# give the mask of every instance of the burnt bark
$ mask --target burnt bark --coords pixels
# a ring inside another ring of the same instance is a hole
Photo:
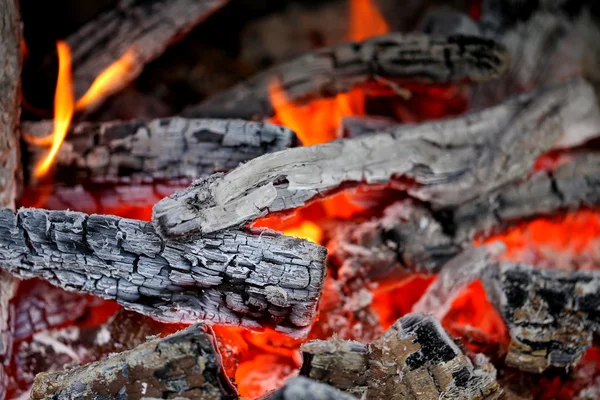
[[[539,154],[596,135],[600,130],[600,113],[593,89],[584,80],[576,80],[510,99],[501,105],[463,117],[402,127],[385,133],[341,140],[315,146],[296,148],[259,157],[223,175],[215,175],[196,181],[187,189],[162,200],[153,207],[153,221],[161,235],[174,237],[196,233],[208,233],[245,224],[269,213],[293,209],[338,189],[342,184],[383,183],[405,176],[415,182],[406,188],[411,196],[430,203],[437,209],[455,206],[480,197],[504,185],[527,176]]]
[[[327,341],[311,341],[301,345],[305,360],[301,370],[301,374],[326,383],[364,399],[402,398],[407,399],[437,399],[441,398],[464,399],[498,399],[503,393],[496,380],[496,371],[484,355],[476,355],[473,360],[466,356],[447,334],[437,319],[420,313],[412,313],[401,318],[376,340],[369,344],[334,339]]]
[[[539,373],[550,367],[567,368],[576,365],[587,349],[591,347],[594,334],[600,330],[600,301],[598,295],[600,288],[600,274],[596,271],[574,271],[544,270],[525,265],[506,263],[500,263],[486,271],[483,280],[488,296],[507,324],[510,332],[511,340],[505,362],[509,365],[525,371]]]
[[[64,371],[49,373],[42,373],[37,376],[31,392],[31,399],[83,399],[114,398],[125,396],[130,399],[141,399],[145,397],[200,399],[235,399],[237,395],[223,372],[221,362],[212,337],[202,326],[196,325],[162,339],[154,339],[133,349],[94,363]]]
[[[130,49],[133,53],[133,59],[129,68],[118,78],[111,81],[111,90],[95,102],[96,107],[107,95],[117,92],[138,76],[146,64],[162,54],[170,45],[180,39],[195,26],[224,4],[227,0],[153,0],[147,1],[135,0],[133,1],[119,1],[118,6],[106,11],[86,24],[66,39],[72,51],[73,75],[76,99],[84,94],[98,75],[124,55]]]
[[[238,325],[253,328],[270,327],[294,336],[303,336],[314,318],[323,283],[326,249],[306,241],[285,236],[271,231],[247,232],[237,230],[183,240],[164,240],[157,235],[150,223],[111,216],[94,215],[65,211],[48,211],[37,209],[22,209],[17,215],[6,209],[0,211],[0,266],[21,278],[40,277],[67,290],[88,293],[107,299],[115,300],[125,307],[163,321],[191,323],[204,321],[208,323]]]
[[[368,39],[362,42],[341,44],[309,53],[289,62],[275,66],[225,91],[185,110],[183,115],[190,117],[233,117],[262,120],[274,115],[274,108],[269,97],[269,87],[277,80],[291,102],[302,102],[317,98],[328,97],[347,91],[358,85],[375,81],[380,78],[414,82],[439,83],[457,82],[467,80],[480,82],[497,78],[502,75],[508,64],[510,58],[503,48],[492,41],[469,36],[456,35],[445,38],[430,37],[423,34],[400,34],[396,33]]]
[[[212,120],[169,118],[149,121],[122,121],[91,123],[80,123],[74,126],[62,145],[55,164],[55,175],[58,181],[66,179],[70,182],[92,181],[97,182],[140,182],[184,178],[195,179],[217,172],[230,170],[242,163],[264,154],[289,148],[296,144],[295,134],[287,128],[274,125],[236,120]],[[22,123],[22,130],[39,138],[50,135],[53,121]],[[30,161],[29,168],[31,172],[46,155],[46,149],[30,143],[25,151],[29,156]]]
[[[261,400],[353,400],[358,398],[338,390],[330,386],[308,378],[302,377],[295,377],[287,380],[284,386],[275,392],[261,397]]]

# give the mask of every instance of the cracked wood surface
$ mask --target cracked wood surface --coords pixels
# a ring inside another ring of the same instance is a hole
[[[501,397],[502,390],[496,381],[496,372],[485,356],[478,354],[472,360],[464,354],[448,335],[436,318],[419,313],[411,313],[401,318],[379,337],[369,344],[335,339],[309,341],[301,346],[304,356],[304,363],[301,370],[301,374],[326,383],[363,399],[374,399],[397,398],[414,400],[419,399],[497,399]]]
[[[196,325],[164,338],[153,339],[131,350],[120,353],[97,362],[63,371],[37,374],[31,393],[31,398],[35,400],[44,400],[116,398],[141,399],[145,397],[198,399],[207,400],[224,400],[237,398],[235,391],[224,374],[220,358],[212,336],[201,325]]]
[[[297,139],[291,130],[275,125],[237,120],[166,118],[147,121],[122,121],[91,123],[80,123],[74,126],[61,147],[54,167],[56,179],[79,182],[86,180],[97,182],[136,182],[184,178],[196,179],[220,171],[228,171],[249,160],[264,154],[285,149],[296,145]],[[53,121],[22,123],[22,130],[37,137],[43,137],[51,134]],[[47,149],[29,143],[25,151],[30,157],[29,169],[33,170],[46,155]]]
[[[313,146],[290,149],[256,158],[226,174],[218,174],[196,181],[187,189],[162,200],[153,207],[153,221],[160,235],[173,237],[198,233],[208,233],[245,224],[267,214],[296,208],[336,190],[343,184],[384,183],[403,176],[413,181],[406,189],[411,196],[430,203],[436,209],[454,206],[479,197],[528,174],[538,156],[551,149],[563,146],[569,137],[592,137],[600,132],[600,113],[593,89],[586,81],[578,80],[508,99],[501,105],[461,117],[439,121],[405,126],[387,132]]]
[[[287,63],[278,65],[196,105],[184,110],[183,115],[189,117],[219,117],[253,119],[263,120],[274,115],[274,108],[269,97],[269,86],[278,81],[290,102],[302,102],[317,98],[328,97],[347,91],[356,86],[382,78],[414,82],[439,83],[458,82],[468,80],[480,82],[500,77],[510,63],[508,53],[493,41],[470,36],[429,37],[423,34],[405,34],[393,33],[358,42],[345,43],[311,52]]]
[[[261,397],[260,400],[357,400],[357,398],[349,394],[338,390],[333,387],[305,377],[299,376],[287,380],[282,388],[273,393]]]
[[[115,300],[125,307],[165,322],[205,323],[236,325],[252,328],[270,327],[293,336],[305,335],[315,315],[324,280],[326,249],[310,242],[285,236],[272,231],[227,231],[217,234],[182,240],[162,240],[150,223],[104,215],[89,215],[77,212],[22,209],[16,215],[9,209],[0,210],[0,265],[21,278],[40,277],[67,290],[89,293],[107,299]]]
[[[592,345],[593,336],[600,331],[600,273],[596,271],[566,271],[537,269],[530,266],[505,262],[488,269],[484,275],[483,282],[491,302],[498,310],[507,324],[510,332],[511,340],[505,362],[509,365],[525,371],[539,373],[550,367],[568,368],[575,365]]]
[[[72,51],[73,75],[76,99],[81,97],[100,73],[119,59],[129,50],[133,51],[133,60],[117,80],[112,81],[110,90],[93,105],[98,106],[105,97],[122,89],[139,75],[146,64],[162,54],[168,46],[180,39],[195,26],[227,2],[226,0],[135,0],[131,1],[119,0],[116,6],[104,12],[87,23],[66,39]]]

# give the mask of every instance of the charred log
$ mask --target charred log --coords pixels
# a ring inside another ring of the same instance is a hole
[[[94,363],[64,371],[38,374],[31,392],[31,399],[94,399],[99,397],[112,398],[124,395],[131,399],[140,399],[144,397],[202,399],[232,399],[238,397],[223,372],[220,359],[211,336],[200,326],[196,325],[162,339],[154,339],[133,349]]]
[[[56,175],[58,179],[68,178],[71,183],[89,180],[96,182],[136,182],[184,178],[195,179],[217,172],[230,170],[242,163],[266,153],[282,150],[293,146],[297,142],[294,133],[288,129],[274,125],[236,120],[207,120],[171,118],[148,121],[125,121],[76,124],[62,145],[56,161]],[[52,121],[22,123],[22,130],[36,137],[48,136],[52,130]],[[31,143],[26,150],[31,161],[31,171],[46,155],[46,149]]]
[[[509,365],[526,371],[539,373],[550,367],[568,368],[576,364],[592,344],[593,335],[600,330],[600,303],[598,295],[600,288],[600,276],[597,272],[546,270],[510,263],[502,263],[486,271],[483,280],[488,295],[506,322],[510,331],[511,341],[505,361]]]
[[[150,223],[111,216],[23,208],[16,216],[11,210],[0,210],[0,265],[21,278],[39,277],[67,290],[88,293],[107,299],[115,300],[127,308],[163,321],[192,323],[200,321],[217,324],[239,325],[254,328],[269,327],[298,337],[306,333],[314,317],[324,278],[325,249],[309,242],[266,231],[259,232],[225,231],[219,234],[177,241],[163,240],[155,232]]]
[[[295,377],[288,380],[283,387],[274,393],[265,396],[260,399],[264,400],[352,400],[357,398],[341,391],[340,391],[328,385],[303,377]]]
[[[274,108],[269,97],[269,86],[277,79],[291,102],[307,101],[316,98],[333,96],[339,93],[348,91],[354,87],[380,78],[433,83],[444,83],[468,80],[475,81],[485,81],[500,77],[508,64],[508,55],[501,46],[497,46],[494,42],[473,37],[456,35],[445,38],[434,38],[421,34],[390,34],[355,43],[346,43],[313,52],[286,63],[274,67],[228,90],[184,111],[183,115],[190,117],[219,117],[253,119],[261,120],[273,116]]]
[[[470,200],[479,198],[504,185],[525,177],[529,172],[538,156],[550,149],[581,141],[599,133],[600,113],[592,87],[581,79],[510,99],[499,106],[463,117],[403,127],[386,133],[336,141],[316,146],[290,149],[256,158],[224,175],[217,174],[195,182],[187,189],[162,200],[153,207],[153,221],[161,235],[173,237],[198,233],[209,233],[244,224],[268,213],[293,209],[337,189],[344,183],[385,183],[396,177],[407,177],[415,182],[406,189],[411,196],[430,203],[437,209],[456,206]]]
[[[137,0],[126,2],[119,2],[119,6],[105,12],[93,19],[66,39],[72,51],[73,76],[75,87],[75,92],[77,99],[84,94],[99,74],[122,57],[129,50],[131,59],[123,74],[111,83],[110,92],[104,93],[104,97],[118,91],[138,76],[145,65],[163,53],[168,46],[181,38],[196,25],[224,4],[227,0],[176,0],[172,1],[160,0],[142,1]],[[95,105],[101,102],[103,98],[99,98]]]
[[[362,398],[370,399],[397,398],[415,399],[419,398],[436,399],[444,397],[455,399],[498,399],[503,392],[495,380],[496,370],[483,355],[476,355],[473,361],[465,355],[446,333],[436,318],[413,312],[400,319],[380,337],[370,344],[336,340],[306,342],[301,348],[305,355],[301,373],[309,377],[326,383]]]

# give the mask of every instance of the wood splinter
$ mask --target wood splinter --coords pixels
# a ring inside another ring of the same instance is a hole
[[[105,215],[89,215],[77,212],[22,209],[16,214],[9,209],[0,210],[0,267],[22,278],[39,277],[67,290],[89,293],[116,301],[127,308],[166,322],[225,324],[255,328],[270,327],[295,337],[306,334],[315,315],[324,280],[326,249],[304,240],[284,236],[272,231],[225,231],[218,234],[182,240],[164,240],[156,234],[151,223]]]

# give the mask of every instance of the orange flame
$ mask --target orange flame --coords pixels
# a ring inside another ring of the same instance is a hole
[[[321,228],[313,222],[306,220],[301,223],[300,225],[283,231],[284,234],[286,235],[305,239],[318,244],[322,240],[323,232]]]
[[[131,73],[137,67],[136,58],[136,53],[134,48],[130,48],[127,52],[107,68],[95,79],[90,87],[84,95],[77,101],[76,108],[78,111],[87,108],[100,98],[103,98],[113,93],[122,80],[121,78]]]
[[[350,29],[348,34],[348,38],[353,41],[361,41],[373,36],[381,35],[389,32],[389,27],[376,5],[375,6],[371,0],[351,0],[350,11]]]
[[[46,174],[53,162],[67,133],[74,111],[74,102],[73,85],[71,65],[71,54],[70,49],[66,42],[62,41],[58,41],[57,46],[59,65],[58,77],[54,101],[54,127],[53,132],[49,137],[40,139],[39,143],[49,144],[50,140],[53,141],[50,150],[46,157],[36,169],[34,175],[39,178]]]

